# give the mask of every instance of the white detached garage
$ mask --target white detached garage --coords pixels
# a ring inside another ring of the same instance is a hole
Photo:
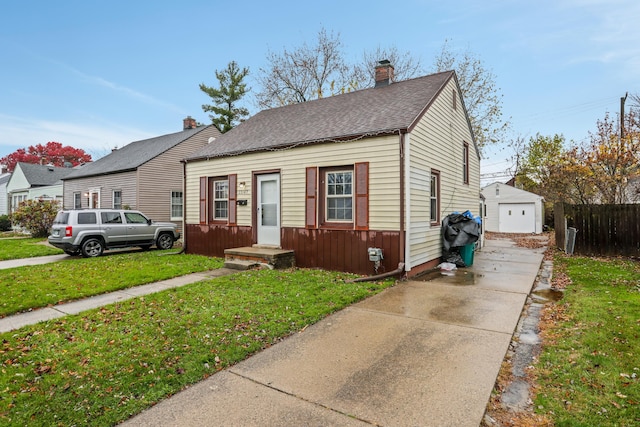
[[[485,199],[485,211],[483,215],[484,230],[492,232],[517,233],[541,233],[543,229],[544,210],[543,197],[533,193],[500,183],[494,183],[482,188],[481,193]]]

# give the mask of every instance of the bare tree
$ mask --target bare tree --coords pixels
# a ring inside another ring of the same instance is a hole
[[[461,89],[463,98],[471,123],[478,146],[482,149],[483,146],[501,141],[504,137],[505,132],[509,126],[509,122],[502,119],[502,95],[496,85],[496,77],[493,72],[486,68],[481,60],[468,49],[459,53],[453,52],[449,40],[445,40],[440,53],[434,60],[433,69],[437,72],[455,69]]]
[[[268,65],[267,69],[260,68],[261,74],[258,78],[262,90],[255,95],[260,108],[268,108],[311,100],[336,93],[349,85],[350,77],[342,50],[342,43],[338,34],[328,33],[324,28],[319,31],[316,43],[310,46],[305,43],[301,46],[292,50],[285,49],[282,53],[269,52],[267,56]]]

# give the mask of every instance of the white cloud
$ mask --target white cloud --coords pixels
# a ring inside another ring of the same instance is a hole
[[[41,120],[0,114],[0,157],[13,152],[18,148],[25,148],[32,145],[45,144],[50,141],[54,141],[77,148],[81,148],[96,158],[108,153],[115,147],[121,147],[131,142],[155,136],[140,130],[107,124],[103,125],[70,123],[61,121]]]

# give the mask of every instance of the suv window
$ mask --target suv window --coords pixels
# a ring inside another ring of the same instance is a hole
[[[119,212],[101,212],[101,219],[103,224],[121,224],[122,222],[122,218]]]
[[[126,218],[127,223],[136,223],[147,224],[148,221],[147,218],[140,214],[135,212],[125,212],[124,214]]]
[[[78,212],[77,220],[78,224],[97,224],[97,218],[95,213],[93,212],[80,212],[79,214]]]
[[[64,212],[60,211],[56,216],[53,222],[53,224],[64,224],[64,225],[68,224],[69,214],[69,212]]]

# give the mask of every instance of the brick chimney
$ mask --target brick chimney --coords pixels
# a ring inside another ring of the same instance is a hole
[[[394,68],[391,64],[389,60],[381,60],[375,68],[375,87],[380,87],[387,86],[394,81]]]
[[[197,126],[196,120],[191,117],[192,116],[187,116],[183,121],[183,130],[191,129],[195,129]]]

